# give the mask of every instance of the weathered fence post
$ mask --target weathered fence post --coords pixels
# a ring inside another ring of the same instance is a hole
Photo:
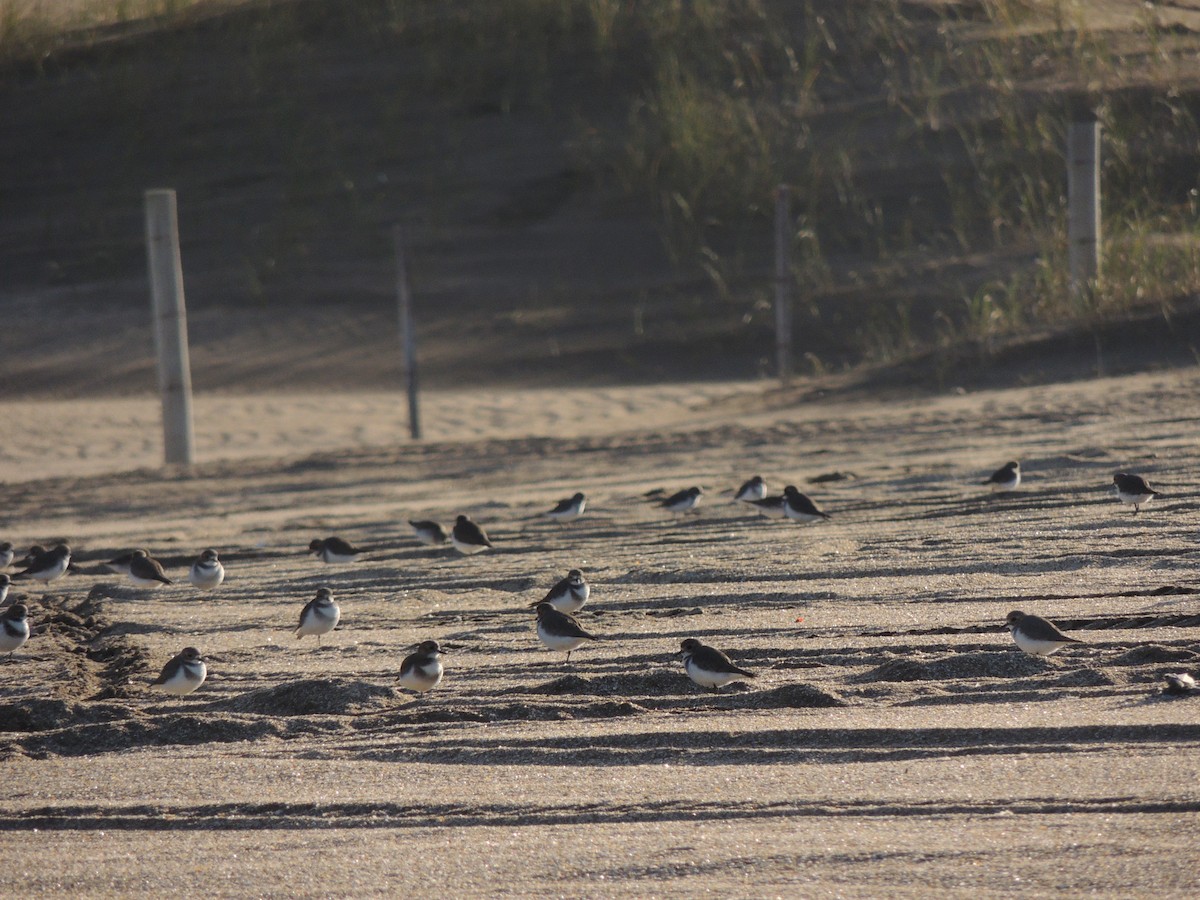
[[[790,292],[791,279],[790,250],[792,236],[790,206],[790,191],[788,185],[780,184],[775,191],[775,317],[777,374],[783,384],[791,378],[792,332],[792,316]]]
[[[191,389],[184,287],[179,241],[175,190],[157,189],[145,191],[145,209],[148,268],[154,318],[154,329],[163,417],[165,463],[191,465],[194,460],[194,448]]]
[[[1081,296],[1093,290],[1099,277],[1101,261],[1100,125],[1094,112],[1080,103],[1071,110],[1072,119],[1068,127],[1067,153],[1068,163],[1068,206],[1069,280],[1072,295]]]
[[[402,359],[407,389],[410,431],[411,437],[416,440],[421,438],[418,385],[418,373],[415,332],[411,307],[411,294],[407,271],[403,227],[397,224],[393,229],[393,234],[396,259],[396,286],[399,310],[399,323],[401,335]]]

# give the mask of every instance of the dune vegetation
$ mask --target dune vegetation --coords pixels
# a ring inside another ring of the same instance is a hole
[[[649,4],[608,0],[155,0],[67,5],[0,0],[1,93],[50,82],[82,67],[107,85],[103,125],[124,147],[105,171],[109,186],[135,191],[153,165],[141,110],[160,109],[175,137],[154,149],[192,176],[198,159],[224,158],[232,169],[190,185],[193,192],[229,197],[255,183],[275,198],[250,236],[229,236],[238,246],[218,256],[234,297],[301,300],[306,289],[287,276],[318,251],[345,242],[347,263],[387,264],[386,226],[399,200],[435,227],[461,218],[465,204],[491,190],[489,174],[462,163],[476,142],[503,142],[506,123],[535,122],[561,140],[567,158],[476,215],[489,229],[516,229],[562,216],[636,215],[652,222],[664,253],[664,272],[641,272],[642,288],[616,287],[603,298],[626,322],[633,299],[666,284],[686,301],[671,314],[678,328],[706,318],[745,335],[743,351],[769,332],[772,197],[782,183],[792,192],[792,255],[802,352],[814,371],[864,360],[890,360],[937,348],[981,347],[1049,328],[1085,329],[1133,315],[1171,315],[1194,300],[1200,281],[1200,64],[1200,12],[1160,5],[1074,0],[802,0],[679,0]],[[1091,292],[1070,291],[1066,275],[1064,140],[1072,110],[1094,110],[1103,132],[1104,269]],[[21,258],[11,269],[28,280],[105,278],[141,265],[136,231],[123,245],[99,248],[87,264]],[[404,167],[405,182],[361,177],[390,163]],[[419,159],[401,148],[416,136],[435,149]],[[181,88],[195,105],[178,108]]]

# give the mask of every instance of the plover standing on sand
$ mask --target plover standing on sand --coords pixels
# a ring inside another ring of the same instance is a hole
[[[135,554],[140,553],[145,555],[149,555],[145,549],[135,549],[120,554],[103,564],[113,573],[128,576],[130,572],[130,566]]]
[[[805,494],[799,491],[793,485],[787,485],[784,490],[784,502],[783,509],[786,517],[795,521],[807,523],[832,518],[829,514],[823,511]]]
[[[438,686],[443,677],[444,668],[440,658],[441,649],[437,641],[427,640],[419,644],[415,652],[409,655],[403,660],[398,678],[401,686],[420,693],[424,693]]]
[[[1121,502],[1133,506],[1135,516],[1139,510],[1140,506],[1150,502],[1159,492],[1151,488],[1145,479],[1139,475],[1123,473],[1116,473],[1113,478],[1113,485]]]
[[[532,609],[541,603],[547,603],[560,612],[571,614],[582,608],[589,598],[590,594],[590,587],[579,569],[571,569],[566,577],[556,583],[542,600],[530,605]]]
[[[443,527],[436,521],[426,520],[415,521],[409,519],[409,524],[413,530],[415,536],[421,543],[431,546],[439,546],[444,544],[449,540],[449,536]]]
[[[748,502],[759,501],[764,499],[766,491],[766,486],[763,478],[759,475],[755,475],[740,486],[734,496],[734,501]]]
[[[469,556],[494,547],[482,528],[475,523],[467,515],[459,515],[451,533],[451,541],[456,550]]]
[[[1015,490],[1021,482],[1021,471],[1019,461],[1010,461],[996,471],[987,479],[980,484],[990,486],[994,492],[1006,492]]]
[[[681,642],[681,652],[686,673],[694,682],[702,687],[716,689],[736,679],[743,678],[756,678],[755,674],[736,666],[725,653],[702,643],[698,639],[690,638]]]
[[[693,486],[676,493],[660,502],[661,507],[673,513],[685,513],[694,509],[703,493],[702,487]]]
[[[759,500],[755,500],[747,501],[748,504],[761,514],[768,517],[779,518],[785,517],[785,497],[781,495],[767,496]]]
[[[353,546],[339,537],[333,536],[323,539],[315,539],[309,544],[308,552],[315,555],[322,561],[326,563],[348,563],[356,561],[364,551]]]
[[[1039,616],[1017,611],[1011,611],[1006,618],[1006,624],[1018,648],[1028,654],[1038,656],[1047,656],[1072,643],[1084,643],[1076,639],[1065,635],[1051,622]]]
[[[23,603],[15,603],[0,616],[0,653],[8,653],[10,661],[16,650],[25,644],[29,637],[30,631],[27,617],[28,609]]]
[[[52,550],[40,552],[30,560],[26,568],[12,577],[14,581],[23,578],[30,578],[47,584],[63,576],[70,566],[71,550],[67,544],[58,544]],[[35,548],[30,551],[31,555],[39,548]]]
[[[571,615],[558,611],[549,602],[542,602],[537,605],[537,634],[542,643],[550,650],[566,651],[567,655],[566,662],[569,663],[571,652],[588,640],[597,640],[598,638],[584,630]]]
[[[133,554],[129,564],[128,578],[136,585],[142,587],[158,587],[164,584],[168,585],[173,583],[165,574],[163,567],[159,561],[149,556],[145,550],[136,550]]]
[[[221,584],[225,577],[225,569],[219,558],[217,551],[211,548],[204,550],[200,556],[190,568],[188,577],[191,584],[200,590],[212,590]]]
[[[149,683],[151,687],[175,696],[187,695],[199,688],[204,682],[207,676],[207,668],[199,650],[193,647],[187,647],[167,662],[156,679]]]
[[[581,516],[586,509],[587,498],[583,492],[576,492],[573,496],[559,501],[554,508],[546,512],[545,515],[555,521],[563,523],[573,521]]]
[[[316,596],[305,605],[300,614],[298,627],[295,632],[297,639],[310,635],[316,635],[319,649],[321,645],[321,636],[334,630],[340,621],[340,608],[333,598],[332,591],[325,587],[318,589]]]

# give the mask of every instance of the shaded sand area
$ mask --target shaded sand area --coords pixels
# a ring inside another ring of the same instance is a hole
[[[1069,384],[879,402],[849,394],[815,399],[754,384],[651,390],[524,396],[490,423],[476,394],[437,407],[460,422],[419,445],[397,443],[401,409],[389,429],[370,414],[390,397],[231,399],[259,423],[254,440],[207,438],[204,462],[188,475],[112,469],[153,464],[157,423],[113,430],[112,448],[74,461],[94,418],[127,416],[120,405],[90,400],[39,453],[54,479],[34,482],[11,447],[0,536],[22,546],[70,539],[79,571],[43,590],[19,585],[36,627],[29,644],[1,666],[0,747],[8,789],[0,805],[1,891],[5,896],[134,893],[280,896],[397,895],[432,889],[456,896],[1195,896],[1200,886],[1194,835],[1200,816],[1200,698],[1163,696],[1162,674],[1197,670],[1200,653],[1200,458],[1195,419],[1200,373],[1191,369]],[[530,607],[572,566],[584,570],[594,592],[578,619],[602,639],[565,659],[537,643]],[[230,573],[212,595],[178,584],[149,592],[102,571],[98,563],[134,546],[149,546],[176,579],[204,546],[218,547]],[[809,492],[834,518],[811,527],[757,516],[719,493],[755,473]],[[759,678],[711,694],[688,681],[676,653],[687,636],[721,647]],[[406,518],[452,519],[467,512],[490,533],[497,549],[470,559],[417,544]],[[1001,625],[1013,608],[1046,616],[1085,642],[1045,660],[1021,655]],[[432,637],[447,648],[443,687],[418,699],[395,686],[400,659],[415,642]],[[211,674],[199,692],[177,700],[148,693],[146,682],[184,645],[202,648]],[[290,634],[301,606],[326,584],[342,606],[342,625],[317,647]],[[1163,495],[1135,516],[1106,489],[1116,470],[1145,474]],[[369,550],[356,564],[323,565],[302,552],[311,539],[333,533]],[[645,501],[647,490],[705,487],[698,512],[676,518]],[[1015,494],[991,494],[978,483],[1008,458],[1021,459],[1026,481]],[[540,514],[577,489],[591,498],[585,518],[559,526]]]

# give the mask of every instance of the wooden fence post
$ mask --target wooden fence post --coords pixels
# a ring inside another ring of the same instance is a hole
[[[184,288],[178,229],[176,195],[175,190],[157,189],[144,192],[148,267],[154,319],[154,329],[163,417],[165,463],[191,465],[194,460],[194,445],[190,373]]]
[[[777,187],[775,194],[775,319],[777,375],[785,385],[790,379],[792,372],[791,358],[792,354],[792,316],[790,290],[792,277],[790,261],[791,236],[790,191],[788,185],[782,184]]]
[[[410,431],[411,436],[415,441],[422,437],[420,419],[418,383],[418,372],[415,331],[411,306],[411,294],[407,271],[403,228],[398,224],[393,227],[393,235],[396,259],[396,286],[399,310],[399,324],[401,336],[402,359],[407,389]]]

